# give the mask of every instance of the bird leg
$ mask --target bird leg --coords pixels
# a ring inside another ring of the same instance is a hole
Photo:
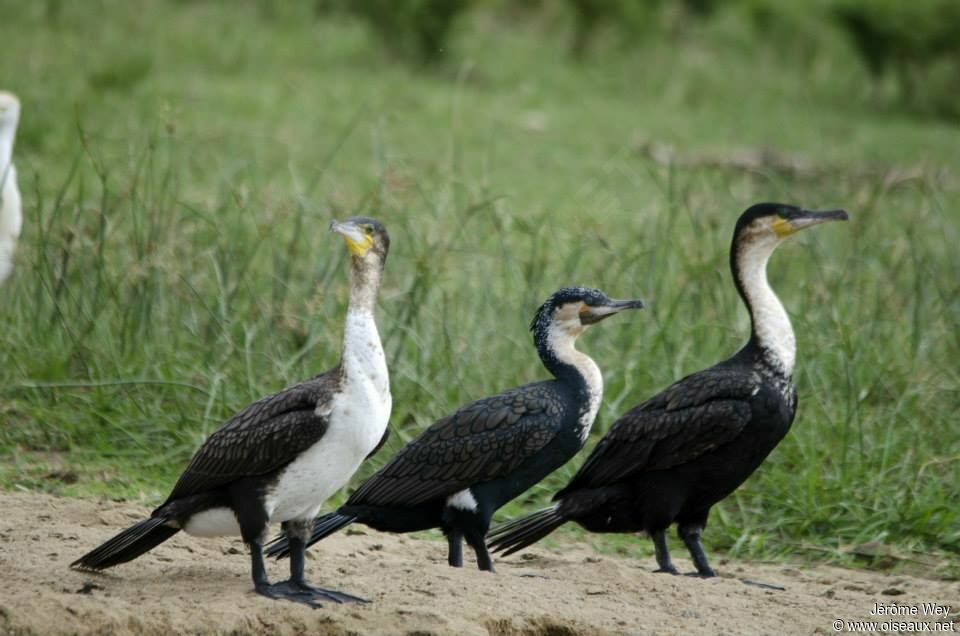
[[[312,597],[314,596],[298,589],[288,581],[272,584],[268,580],[263,558],[262,545],[258,542],[249,542],[251,557],[252,576],[256,593],[272,599],[283,599],[305,604],[315,609],[323,606]]]
[[[708,578],[716,576],[715,572],[710,566],[701,541],[702,526],[698,524],[682,524],[678,526],[678,534],[685,544],[691,556],[697,571],[696,575],[704,578]]]
[[[659,567],[655,572],[660,573],[679,574],[671,559],[664,529],[649,532],[654,544],[656,561]]]
[[[448,565],[459,568],[463,566],[463,557],[462,544],[463,534],[459,530],[451,528],[446,533],[448,544]]]
[[[306,548],[306,543],[302,537],[288,534],[291,554],[290,561],[290,576],[289,583],[297,589],[320,598],[324,598],[339,603],[369,603],[366,599],[342,592],[318,587],[307,583],[304,577],[304,571]]]
[[[474,550],[476,554],[477,563],[479,570],[483,571],[494,572],[494,567],[484,539],[483,533],[466,532],[465,537],[468,543]]]
[[[329,590],[309,585],[304,578],[304,569],[306,544],[303,538],[288,532],[287,536],[290,547],[290,579],[273,584],[269,583],[263,559],[262,546],[260,542],[249,542],[252,566],[252,576],[256,592],[269,598],[287,600],[304,604],[314,608],[323,607],[319,600],[324,599],[339,603],[352,602],[367,603],[365,599],[333,590]]]

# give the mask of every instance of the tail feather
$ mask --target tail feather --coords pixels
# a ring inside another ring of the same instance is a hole
[[[493,552],[501,552],[506,556],[522,550],[543,538],[568,520],[559,511],[559,504],[543,509],[521,518],[501,525],[493,529],[489,535],[488,545]]]
[[[167,525],[168,519],[161,517],[152,517],[136,524],[124,530],[96,548],[73,562],[70,567],[78,569],[95,570],[102,570],[134,559],[150,550],[179,532],[179,528],[172,527]]]
[[[308,547],[347,526],[354,522],[357,517],[335,511],[315,519],[311,536],[307,543]],[[279,559],[289,556],[289,543],[286,536],[281,535],[272,540],[266,547],[265,552],[266,556]]]

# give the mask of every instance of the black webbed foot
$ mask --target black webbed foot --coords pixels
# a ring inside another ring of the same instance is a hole
[[[679,575],[678,570],[671,564],[664,567],[660,567],[653,571],[655,573],[662,573],[674,575]]]
[[[276,583],[257,585],[255,589],[257,593],[275,600],[286,600],[307,605],[314,608],[322,607],[322,601],[332,601],[338,603],[368,603],[368,600],[345,593],[317,587],[302,583],[296,583],[288,580]]]
[[[291,584],[299,589],[312,594],[320,598],[324,598],[337,603],[370,603],[369,600],[343,592],[319,587],[311,585],[305,582]]]
[[[286,600],[307,605],[313,608],[321,608],[322,605],[316,595],[290,583],[289,581],[284,581],[273,584],[264,584],[256,585],[255,589],[258,594],[276,600]]]
[[[321,601],[327,600],[339,603],[355,602],[366,603],[365,599],[344,593],[312,586],[304,580],[305,543],[301,537],[289,532],[288,537],[291,548],[291,579],[273,584],[269,583],[264,565],[261,545],[257,542],[249,542],[251,551],[252,575],[256,592],[269,598],[286,600],[307,605],[314,608],[322,607]]]
[[[700,571],[684,573],[684,576],[704,579],[716,577],[716,573],[712,569],[708,568],[704,571]]]

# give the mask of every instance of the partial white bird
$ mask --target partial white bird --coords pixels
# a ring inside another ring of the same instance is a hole
[[[22,226],[21,196],[17,186],[16,173],[12,158],[13,146],[20,113],[20,104],[18,98],[10,92],[0,91],[0,284],[9,276],[13,268],[13,258],[16,245]]]

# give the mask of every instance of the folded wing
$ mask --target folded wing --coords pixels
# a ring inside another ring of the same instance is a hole
[[[526,460],[544,448],[556,436],[564,404],[548,389],[548,382],[521,387],[470,404],[436,422],[394,456],[384,467],[360,486],[349,499],[346,505],[414,506],[440,497],[448,496],[472,485],[501,477],[511,473]]]

